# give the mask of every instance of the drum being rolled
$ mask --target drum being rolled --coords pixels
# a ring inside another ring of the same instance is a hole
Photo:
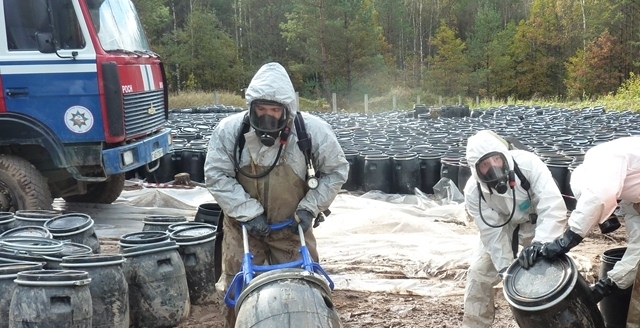
[[[300,269],[279,269],[260,274],[249,283],[238,298],[235,308],[237,318],[235,328],[282,327],[307,327],[330,328],[342,327],[340,321],[339,316],[331,300],[331,292],[327,283],[320,275]]]
[[[568,256],[562,255],[552,261],[542,259],[535,262],[533,266],[526,270],[516,261],[508,268],[503,283],[503,293],[509,304],[516,321],[521,328],[559,327],[604,328],[605,324],[596,303],[589,296],[589,285],[579,273],[575,264]]]

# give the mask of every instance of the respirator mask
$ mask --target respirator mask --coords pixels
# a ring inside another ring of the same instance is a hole
[[[494,189],[497,193],[502,194],[506,193],[509,188],[509,169],[507,160],[502,152],[490,152],[479,159],[476,164],[476,173],[481,183],[485,183],[488,187]]]
[[[280,103],[274,101],[260,100],[256,100],[251,103],[249,115],[250,117],[250,124],[255,130],[255,132],[264,146],[270,147],[274,145],[276,140],[280,136],[280,132],[286,127],[288,119],[288,112],[287,107]]]

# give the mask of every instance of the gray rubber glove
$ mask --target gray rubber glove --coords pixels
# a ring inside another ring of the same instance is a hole
[[[296,235],[298,235],[298,224],[302,227],[303,232],[306,232],[311,226],[313,222],[313,218],[314,218],[312,213],[306,210],[296,210],[294,220],[291,225],[291,232]]]
[[[266,215],[262,214],[244,223],[248,233],[249,234],[256,237],[265,237],[269,235],[271,231],[267,221]]]
[[[539,242],[535,242],[530,245],[524,248],[520,253],[518,257],[518,261],[521,266],[525,269],[527,269],[533,265],[538,257],[541,255],[542,247],[543,249],[543,244]]]
[[[583,238],[579,235],[569,229],[567,229],[562,236],[556,238],[553,242],[545,243],[543,247],[541,252],[544,257],[548,259],[553,259],[559,255],[567,253],[569,250],[577,245],[581,242]]]
[[[597,303],[601,301],[604,297],[610,294],[614,291],[618,289],[617,285],[608,277],[607,278],[601,279],[594,285],[590,286],[591,294],[591,298]]]

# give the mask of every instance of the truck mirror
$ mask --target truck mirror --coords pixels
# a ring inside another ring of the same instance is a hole
[[[38,50],[42,53],[55,53],[56,51],[55,45],[54,45],[53,41],[53,37],[52,33],[48,32],[36,32],[36,39],[38,47]]]

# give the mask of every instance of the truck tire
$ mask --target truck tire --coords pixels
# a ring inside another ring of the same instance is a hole
[[[125,176],[123,172],[122,174],[112,175],[107,178],[107,180],[102,182],[89,184],[87,187],[87,194],[66,196],[62,198],[68,202],[89,203],[110,204],[118,198],[124,188]]]
[[[28,161],[17,156],[1,154],[0,157],[0,211],[14,212],[17,210],[35,210],[42,209],[47,210],[52,209],[52,198],[46,180],[40,172]]]

